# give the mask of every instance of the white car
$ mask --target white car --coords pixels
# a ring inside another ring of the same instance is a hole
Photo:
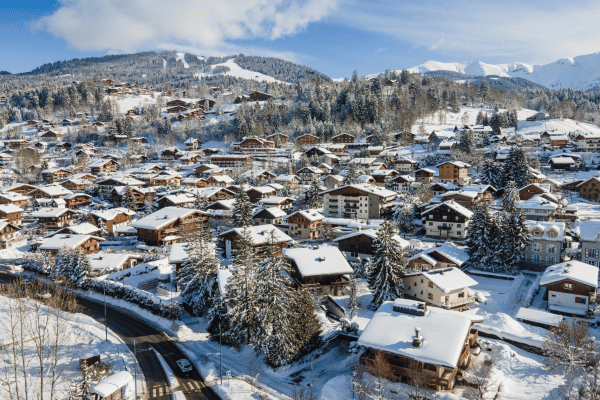
[[[186,359],[181,359],[176,362],[181,371],[185,373],[186,372],[188,372],[192,370],[192,366],[190,362]]]

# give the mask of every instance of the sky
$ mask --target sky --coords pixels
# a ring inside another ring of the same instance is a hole
[[[4,0],[0,13],[0,40],[1,45],[0,69],[14,73],[27,72],[45,63],[76,58],[143,51],[176,50],[204,56],[243,54],[279,57],[314,68],[333,78],[350,77],[355,69],[362,75],[412,67],[430,60],[449,62],[481,61],[492,64],[516,62],[543,64],[566,58],[600,51],[600,32],[597,28],[600,2],[581,0],[576,2],[512,0],[493,1],[481,0],[178,0]]]

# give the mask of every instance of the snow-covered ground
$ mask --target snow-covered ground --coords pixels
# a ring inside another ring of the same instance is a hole
[[[79,369],[79,357],[86,357],[100,354],[101,360],[109,366],[109,375],[126,370],[133,375],[135,369],[141,370],[135,358],[125,343],[115,334],[108,329],[108,343],[105,339],[105,327],[88,316],[80,314],[65,313],[63,315],[66,321],[65,325],[61,330],[65,335],[65,343],[69,343],[69,347],[62,347],[60,351],[58,369],[65,369],[58,383],[57,394],[56,398],[65,398],[71,382],[81,382],[81,373]],[[9,325],[10,311],[13,300],[0,295],[0,342],[10,342]],[[31,342],[25,346],[28,359],[27,372],[30,388],[36,387],[35,391],[39,385],[39,362],[35,355],[35,343]],[[10,356],[7,352],[0,357],[0,371],[11,370]],[[142,374],[138,374],[138,393],[145,393],[145,386]],[[133,395],[134,387],[132,381],[127,388],[128,394]],[[17,381],[20,388],[24,387],[25,379],[21,378]],[[49,398],[49,386],[46,386],[44,398]],[[50,330],[55,325],[51,322],[44,326]],[[4,390],[0,390],[0,397],[7,394]],[[32,312],[28,314],[33,318],[37,315]],[[38,398],[37,394],[29,398]],[[37,325],[31,323],[32,327]]]
[[[189,68],[189,65],[185,59],[185,54],[183,53],[178,53],[177,52],[176,57],[177,60],[182,62],[185,69]]]
[[[211,65],[211,70],[205,72],[203,68],[194,76],[200,78],[214,75],[214,71],[215,67],[224,66],[229,68],[229,70],[222,75],[226,75],[244,79],[253,80],[261,82],[265,82],[272,83],[274,82],[285,83],[270,76],[257,72],[244,69],[234,62],[234,59],[232,58],[223,63]]]

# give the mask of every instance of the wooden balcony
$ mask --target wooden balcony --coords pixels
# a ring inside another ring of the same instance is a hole
[[[469,339],[469,347],[472,347],[478,338],[478,330],[473,328],[470,330]]]
[[[472,296],[467,296],[463,298],[457,298],[456,300],[445,302],[447,303],[442,304],[441,308],[451,309],[467,305],[474,302],[476,297]]]

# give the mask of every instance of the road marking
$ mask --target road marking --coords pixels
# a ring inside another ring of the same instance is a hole
[[[194,388],[195,390],[195,387],[192,382],[188,382],[188,387],[193,390]]]

